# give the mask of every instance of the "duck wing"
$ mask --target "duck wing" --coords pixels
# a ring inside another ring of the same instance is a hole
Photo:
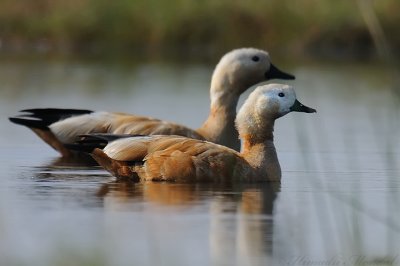
[[[132,171],[123,171],[123,172],[136,177],[137,174],[141,180],[184,182],[213,181],[226,181],[234,179],[243,173],[243,169],[247,167],[246,161],[241,157],[239,153],[229,148],[209,142],[177,136],[144,136],[140,137],[136,137],[120,139],[109,143],[101,152],[97,150],[99,154],[103,153],[112,161],[121,163],[120,165],[114,164],[115,167],[111,172],[121,178],[121,169],[129,165]],[[101,161],[98,162],[104,166]],[[104,167],[109,170],[110,167]]]

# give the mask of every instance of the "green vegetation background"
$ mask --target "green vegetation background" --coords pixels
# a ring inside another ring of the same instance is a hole
[[[144,54],[158,56],[170,53],[178,56],[219,54],[236,47],[249,46],[261,47],[284,55],[334,57],[348,57],[369,59],[376,56],[373,41],[360,11],[360,2],[365,1],[372,7],[393,51],[400,51],[400,33],[398,28],[400,20],[400,1],[395,0],[272,0],[154,0],[15,0],[0,0],[0,51],[16,53],[23,51],[66,53],[77,53]]]

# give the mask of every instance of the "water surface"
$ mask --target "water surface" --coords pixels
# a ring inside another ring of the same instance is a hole
[[[400,136],[399,103],[396,93],[396,84],[387,68],[374,65],[301,64],[288,67],[298,78],[290,84],[296,85],[298,100],[318,110],[317,114],[292,113],[278,120],[275,129],[276,145],[283,172],[282,184],[233,184],[229,185],[145,183],[141,184],[118,183],[107,173],[98,167],[64,161],[29,130],[8,122],[7,117],[16,114],[19,109],[38,107],[58,107],[121,111],[153,116],[181,123],[196,128],[207,117],[209,101],[208,88],[213,66],[199,64],[179,65],[168,63],[144,63],[130,64],[72,61],[5,61],[0,63],[0,127],[1,167],[0,184],[0,265],[355,265],[400,265],[400,215],[398,207],[400,203]]]

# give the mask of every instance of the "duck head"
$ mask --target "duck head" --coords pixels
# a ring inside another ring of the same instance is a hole
[[[258,87],[250,94],[237,115],[236,124],[240,135],[250,135],[255,136],[259,135],[262,137],[266,132],[268,136],[272,134],[274,122],[277,119],[291,112],[295,112],[316,113],[315,109],[306,106],[302,104],[297,100],[294,88],[290,85],[278,84],[266,84]]]
[[[269,54],[265,51],[253,48],[242,48],[240,49],[236,49],[224,55],[216,67],[213,74],[211,85],[212,95],[221,96],[221,94],[232,94],[238,96],[252,86],[261,82],[273,79],[296,79],[293,75],[284,72],[280,70],[274,65],[271,62]],[[227,97],[227,95],[222,96]]]

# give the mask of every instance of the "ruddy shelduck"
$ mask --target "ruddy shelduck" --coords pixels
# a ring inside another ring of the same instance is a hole
[[[279,181],[281,177],[281,170],[273,140],[274,123],[276,119],[293,111],[297,112],[314,113],[316,110],[303,105],[296,99],[294,88],[288,85],[273,84],[257,87],[249,96],[241,108],[236,119],[236,124],[242,143],[241,153],[227,147],[213,143],[180,136],[132,136],[134,137],[111,135],[86,135],[76,144],[75,148],[82,149],[90,152],[95,160],[103,167],[119,179],[130,179],[134,181],[162,181],[185,182],[210,181]]]
[[[79,135],[97,133],[159,135],[176,135],[205,140],[227,146],[237,150],[241,149],[237,131],[235,130],[234,121],[236,114],[236,108],[240,95],[250,87],[260,82],[276,78],[281,79],[295,79],[292,75],[282,72],[272,64],[268,53],[262,50],[251,48],[235,49],[223,56],[213,72],[210,89],[211,103],[210,113],[207,119],[199,129],[193,130],[181,125],[152,118],[120,113],[83,110],[50,108],[44,109],[30,109],[22,110],[25,114],[10,118],[12,122],[26,126],[33,130],[36,134],[63,156],[69,157],[75,154],[63,144],[73,143]]]

